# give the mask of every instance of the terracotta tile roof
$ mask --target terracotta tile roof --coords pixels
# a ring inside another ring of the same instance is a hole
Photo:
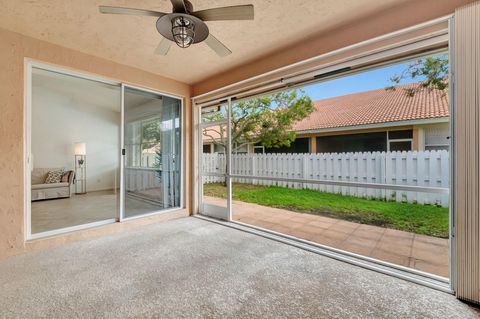
[[[423,90],[417,93],[412,97],[407,96],[404,90],[406,88],[412,87],[416,84],[410,84],[397,87],[395,91],[388,91],[384,89],[380,89],[331,98],[319,100],[315,102],[315,111],[307,118],[297,123],[294,127],[294,131],[300,131],[353,126],[401,121],[449,117],[449,103],[448,94],[435,90],[430,92],[427,90]]]

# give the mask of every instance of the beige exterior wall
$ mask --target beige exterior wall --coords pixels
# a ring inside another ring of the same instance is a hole
[[[441,136],[445,138],[445,143],[448,144],[447,136],[449,136],[449,123],[434,123],[436,124],[413,125],[408,126],[388,127],[367,129],[351,130],[319,133],[297,134],[297,137],[310,137],[310,147],[311,153],[317,153],[316,137],[340,135],[355,134],[389,131],[408,130],[413,130],[412,146],[412,150],[417,151],[421,151],[425,150],[426,142],[429,133],[432,132],[443,135]]]
[[[429,138],[437,142],[432,145],[437,146],[440,144],[437,140],[444,139],[443,144],[448,144],[449,140],[446,138],[450,135],[449,130],[449,125],[448,121],[443,123],[438,123],[418,125],[409,125],[405,126],[372,128],[368,129],[349,130],[319,133],[297,134],[297,138],[310,138],[310,153],[317,153],[317,137],[353,134],[380,132],[390,131],[409,130],[413,130],[412,145],[412,151],[424,151],[426,146],[429,146],[428,142]],[[254,153],[254,144],[249,144],[248,149],[248,153]],[[204,144],[205,145],[209,144],[207,140]],[[435,135],[432,139],[430,135]]]
[[[123,225],[111,225],[100,228],[57,237],[27,244],[25,242],[25,182],[24,169],[25,149],[24,145],[25,133],[24,118],[25,114],[24,91],[25,69],[26,59],[31,59],[101,76],[152,89],[185,97],[185,154],[186,163],[190,163],[190,147],[192,145],[190,87],[185,84],[147,72],[68,49],[2,29],[0,29],[0,93],[0,175],[1,179],[0,188],[0,259],[11,255],[18,254],[36,247],[43,247],[115,231],[127,227]],[[190,210],[191,184],[188,178],[185,183],[187,210],[171,216],[186,215]],[[130,222],[128,228],[145,222],[144,221]],[[190,176],[190,164],[186,168],[185,176]],[[167,217],[156,217],[159,220]],[[148,220],[155,221],[155,217]]]

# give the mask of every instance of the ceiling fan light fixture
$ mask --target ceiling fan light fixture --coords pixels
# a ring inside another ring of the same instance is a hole
[[[183,16],[179,16],[172,19],[172,32],[173,38],[175,42],[178,46],[182,48],[186,48],[190,46],[194,42],[195,30],[195,26],[193,22],[189,19]]]

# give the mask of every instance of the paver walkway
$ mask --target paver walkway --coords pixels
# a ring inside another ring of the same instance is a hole
[[[232,206],[234,220],[264,228],[314,242],[392,263],[412,268],[445,277],[449,277],[449,240],[391,229],[357,223],[315,215],[295,212],[238,201],[233,201]],[[226,203],[224,199],[205,196],[205,203],[226,207]]]

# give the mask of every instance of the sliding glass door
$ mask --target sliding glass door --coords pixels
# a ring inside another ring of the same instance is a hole
[[[27,142],[26,161],[26,230],[28,240],[45,237],[115,222],[119,220],[156,213],[183,207],[182,168],[182,102],[181,98],[124,85],[118,82],[31,62],[28,69],[28,82],[32,86],[27,90],[26,131]]]
[[[124,218],[148,214],[181,206],[181,100],[171,97],[130,87],[124,87],[124,145],[122,153],[124,157]]]
[[[200,213],[212,217],[280,233],[320,246],[334,248],[347,256],[370,261],[408,273],[435,280],[442,284],[448,283],[449,271],[449,196],[450,139],[448,84],[448,53],[443,51],[435,51],[424,55],[377,66],[352,74],[343,74],[339,77],[244,99],[229,99],[225,105],[202,105],[199,118],[199,132],[202,151],[200,158]],[[433,62],[442,67],[438,76],[440,86],[426,86],[425,78],[417,76],[418,71],[412,72],[412,68],[426,69]],[[401,81],[390,83],[402,71]]]

